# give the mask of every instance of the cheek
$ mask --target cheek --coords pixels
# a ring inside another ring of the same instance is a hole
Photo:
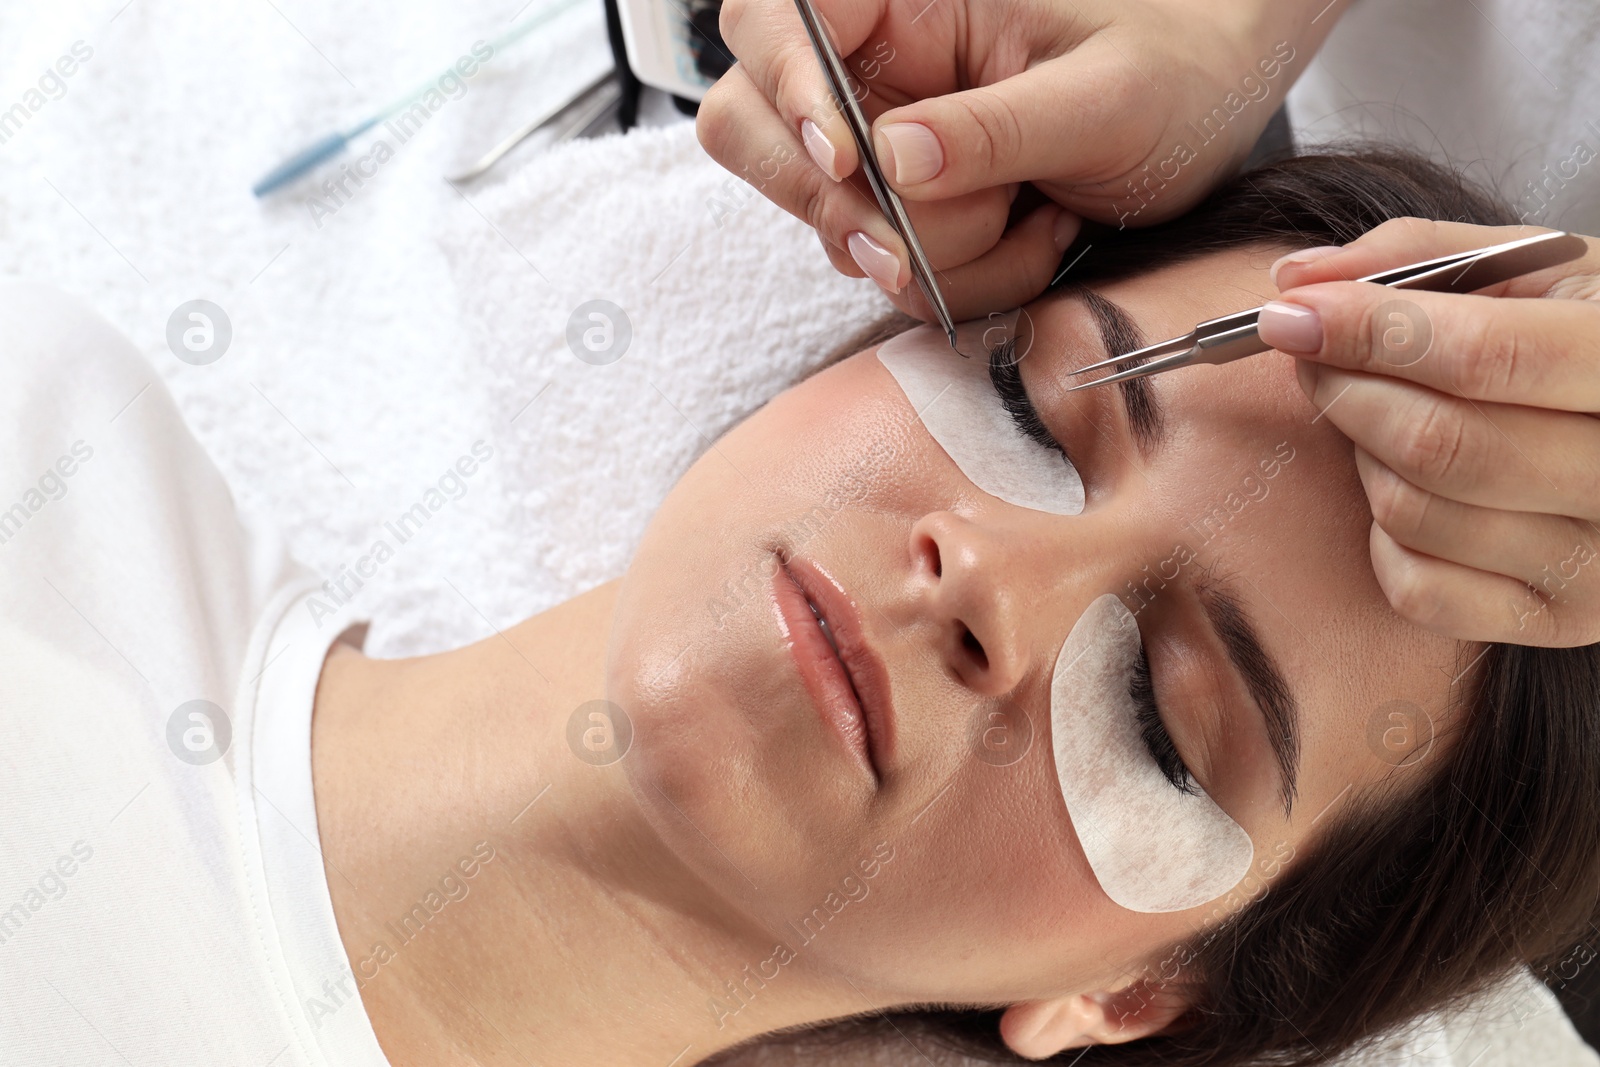
[[[1028,755],[1011,766],[991,766],[971,758],[948,780],[948,787],[915,823],[895,838],[900,869],[880,881],[883,909],[861,915],[871,926],[860,934],[885,957],[917,961],[898,976],[908,995],[927,999],[1018,1000],[1038,998],[1052,991],[1107,988],[1126,972],[1160,964],[1164,946],[1194,933],[1220,902],[1187,912],[1145,915],[1116,906],[1100,887],[1073,832],[1055,784],[1047,736],[1040,733]]]
[[[901,390],[870,351],[849,358],[779,396],[727,437],[720,446],[746,458],[765,504],[776,513],[819,505],[904,514],[914,519],[930,510],[946,507],[972,489],[925,432]]]
[[[728,870],[729,857],[765,891],[745,904],[778,923],[809,911],[878,840],[861,811],[860,784],[820,749],[829,742],[791,664],[771,601],[777,544],[822,556],[848,574],[876,575],[874,562],[904,554],[911,522],[934,501],[947,506],[953,487],[936,451],[885,370],[861,359],[831,368],[778,397],[708,449],[677,484],[652,519],[619,589],[608,650],[606,696],[625,710],[633,724],[633,744],[622,764],[664,837],[732,896],[742,898],[749,886]]]
[[[731,582],[742,591],[740,601],[760,598],[749,571],[769,559],[774,545],[809,541],[820,532],[851,525],[852,516],[871,515],[877,529],[906,527],[929,509],[948,506],[960,493],[962,480],[923,431],[888,373],[863,353],[837,364],[773,399],[706,450],[674,486],[655,513],[628,568],[622,596],[625,608],[647,597],[659,605],[652,618],[657,627],[675,618],[687,625],[705,621],[685,617],[680,605],[690,602],[699,608]]]

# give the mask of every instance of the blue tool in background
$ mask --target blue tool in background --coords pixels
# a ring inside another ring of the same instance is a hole
[[[264,175],[253,185],[251,191],[257,197],[262,197],[299,177],[325,161],[341,153],[353,140],[408,106],[437,84],[438,79],[455,70],[454,66],[446,68],[433,78],[421,83],[377,112],[347,129],[326,135],[279,164]],[[489,42],[492,55],[585,0],[554,0],[556,1]]]

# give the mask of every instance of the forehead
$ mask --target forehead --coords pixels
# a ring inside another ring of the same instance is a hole
[[[1191,549],[1198,563],[1187,582],[1208,573],[1226,581],[1254,622],[1267,652],[1278,661],[1301,705],[1301,769],[1295,822],[1308,821],[1349,787],[1369,784],[1395,770],[1382,741],[1400,713],[1419,732],[1436,731],[1447,713],[1460,660],[1457,643],[1411,626],[1392,612],[1371,569],[1367,540],[1372,518],[1354,466],[1352,445],[1308,402],[1296,383],[1294,361],[1275,351],[1220,366],[1195,366],[1149,378],[1150,390],[1165,411],[1165,440],[1147,456],[1129,445],[1094,452],[1091,462],[1110,474],[1116,495],[1143,531],[1155,526],[1168,535],[1151,541]],[[1217,254],[1089,288],[1125,309],[1147,344],[1182,334],[1201,321],[1259,305],[1276,295],[1267,270],[1282,249],[1246,249]],[[1068,395],[1066,372],[1103,357],[1099,330],[1083,299],[1061,293],[1030,306],[1036,341],[1022,368],[1030,391],[1059,422],[1094,422],[1104,443],[1123,416],[1114,385]],[[1149,560],[1128,561],[1137,583],[1166,560],[1158,554]],[[1241,740],[1258,748],[1265,735],[1253,711],[1240,717],[1257,736]],[[1242,787],[1240,796],[1269,797],[1277,790]],[[1251,762],[1257,778],[1270,769],[1260,760]]]

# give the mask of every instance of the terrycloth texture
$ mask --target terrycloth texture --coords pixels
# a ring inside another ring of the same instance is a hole
[[[1420,1020],[1406,1032],[1387,1036],[1332,1062],[1339,1067],[1522,1067],[1531,1063],[1544,1067],[1594,1067],[1600,1060],[1578,1037],[1552,994],[1524,970],[1475,1003],[1449,1015],[1442,1026],[1438,1016]],[[952,1053],[925,1036],[910,1038],[902,1034],[885,1041],[840,1047],[788,1045],[737,1050],[716,1061],[717,1067],[805,1067],[818,1063],[847,1067],[900,1067],[911,1064],[932,1064],[936,1067],[976,1067],[980,1062]]]
[[[0,69],[10,72],[0,107],[9,105],[80,38],[93,54],[0,150],[0,272],[54,282],[95,306],[156,363],[243,506],[284,528],[293,554],[334,582],[381,538],[397,553],[357,592],[355,606],[375,619],[367,648],[377,656],[422,653],[477,639],[620,573],[657,502],[703,445],[885,307],[871,283],[837,276],[809,231],[707,160],[689,124],[571,145],[548,156],[519,151],[459,194],[441,178],[527,119],[553,91],[575,86],[609,63],[598,8],[573,11],[492,61],[405,142],[380,128],[395,153],[341,205],[319,188],[333,166],[261,203],[249,196],[250,183],[289,152],[362,115],[501,31],[518,3],[485,18],[442,4],[413,4],[402,17],[383,4],[199,5],[137,0],[108,24],[120,3],[60,11],[16,1],[0,17]],[[195,296],[217,302],[233,321],[232,349],[209,367],[183,364],[166,347],[167,316]],[[632,321],[633,341],[619,362],[597,367],[577,360],[565,341],[568,316],[591,298],[616,302]],[[496,455],[421,532],[402,544],[387,530],[481,438]],[[370,138],[344,159],[349,163],[373,151]]]
[[[346,158],[370,173],[348,198],[326,196],[319,185],[337,165],[263,203],[248,195],[249,184],[288,153],[366,113],[499,32],[520,4],[489,14],[467,5],[286,0],[226,6],[147,0],[39,4],[0,2],[0,115],[20,102],[26,112],[0,142],[0,272],[54,282],[95,306],[155,362],[241,505],[283,529],[294,555],[334,582],[381,538],[396,551],[355,593],[353,608],[374,618],[368,652],[405,655],[472,641],[620,573],[655,504],[704,444],[886,308],[870,283],[839,278],[809,232],[704,158],[688,125],[573,145],[543,157],[521,150],[459,194],[441,179],[537,111],[551,93],[574,88],[608,63],[597,6],[571,12],[480,70],[403,142],[385,130],[393,156],[376,164],[370,138]],[[1556,1012],[1500,1030],[1479,1066],[1594,1064]],[[179,304],[201,296],[222,306],[233,324],[232,348],[207,367],[180,362],[166,345],[167,319]],[[618,303],[632,321],[633,341],[620,361],[599,367],[576,359],[566,342],[568,316],[592,298]],[[388,527],[435,489],[451,493],[465,489],[402,543]],[[448,469],[482,439],[495,455],[472,476],[452,482]],[[878,1050],[873,1063],[922,1062],[897,1045]],[[60,83],[38,79],[89,49]],[[1390,1054],[1385,1063],[1416,1063],[1418,1054]],[[780,1052],[744,1062],[789,1063]]]

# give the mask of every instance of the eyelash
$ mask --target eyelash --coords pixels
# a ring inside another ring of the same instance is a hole
[[[1142,645],[1129,684],[1129,694],[1134,704],[1143,743],[1167,780],[1181,792],[1196,795],[1198,787],[1190,770],[1184,762],[1162,720],[1155,697],[1148,657]],[[1070,466],[1072,461],[1064,446],[1055,439],[1043,422],[1022,384],[1017,361],[1013,359],[1015,341],[1008,339],[990,350],[989,377],[997,395],[1021,433],[1041,446],[1061,454]]]
[[[1076,467],[1066,449],[1050,432],[1042,420],[1023,386],[1018,368],[1019,362],[1014,359],[1015,339],[1007,339],[991,349],[989,364],[989,377],[996,394],[1021,433],[1043,447],[1060,454],[1069,465]]]
[[[1162,721],[1159,708],[1155,700],[1152,677],[1146,652],[1142,644],[1129,683],[1128,691],[1136,710],[1136,718],[1144,745],[1170,783],[1181,792],[1193,795],[1199,791],[1191,772],[1183,761]]]

